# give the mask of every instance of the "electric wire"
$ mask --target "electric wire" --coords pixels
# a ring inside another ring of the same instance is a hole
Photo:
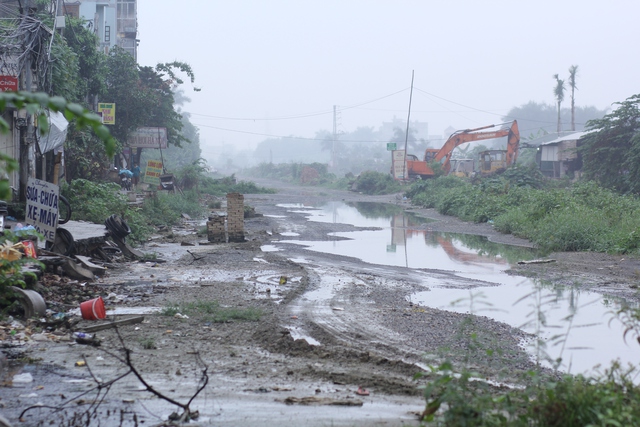
[[[288,120],[302,118],[312,117],[329,114],[333,114],[333,109],[325,110],[324,111],[277,117],[271,118],[254,118],[230,117],[210,115],[195,113],[190,113],[195,116],[226,120],[239,121],[271,121]],[[398,94],[406,91],[408,89],[406,88],[374,99],[344,107],[337,107],[335,111],[343,111],[355,108],[375,102]]]

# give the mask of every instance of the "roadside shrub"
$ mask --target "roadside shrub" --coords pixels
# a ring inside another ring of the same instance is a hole
[[[505,170],[505,172],[500,175],[500,178],[508,182],[512,186],[538,188],[542,188],[545,184],[545,178],[536,165],[534,164],[529,167],[525,167],[516,165]]]
[[[261,187],[250,181],[237,181],[234,174],[229,176],[220,178],[206,177],[203,180],[200,189],[201,193],[217,196],[222,196],[228,193],[255,194],[269,194],[275,193],[275,190],[264,187]]]
[[[541,249],[551,251],[582,251],[591,250],[602,251],[606,250],[607,226],[599,211],[582,206],[576,206],[555,211],[548,215],[543,220],[539,221],[534,234],[529,236]]]
[[[519,237],[527,237],[525,231],[529,222],[529,218],[523,210],[515,208],[517,209],[511,209],[496,217],[494,221],[494,228],[500,232],[507,234],[512,234]]]
[[[160,193],[153,197],[145,199],[141,212],[147,220],[148,224],[156,226],[166,225],[169,226],[177,223],[182,213],[185,213],[195,218],[203,215],[204,211],[196,191],[193,190],[182,193]]]
[[[640,419],[640,389],[632,382],[633,370],[627,371],[622,370],[617,362],[609,369],[601,379],[587,378],[580,375],[574,376],[565,375],[561,380],[546,383],[533,394],[526,418],[539,426],[637,426]]]
[[[390,194],[401,191],[401,185],[388,174],[371,171],[365,171],[358,176],[354,184],[355,190],[370,195]]]
[[[446,194],[457,189],[463,188],[471,185],[469,182],[454,176],[447,176],[433,179],[423,180],[414,182],[411,186],[405,193],[406,197],[410,198],[414,204],[429,208],[435,208],[438,201]]]
[[[627,426],[637,426],[640,418],[640,388],[633,382],[635,369],[623,370],[617,361],[599,378],[565,375],[556,379],[542,376],[538,373],[532,373],[532,379],[524,389],[494,388],[480,381],[473,381],[473,374],[467,370],[454,374],[454,366],[446,362],[437,368],[432,368],[431,378],[424,390],[425,400],[425,409],[421,415],[428,425],[445,426],[493,426],[528,427],[533,425],[540,427]]]
[[[62,186],[61,190],[63,194],[68,200],[71,206],[73,213],[72,219],[77,220],[83,220],[101,224],[112,214],[117,214],[125,217],[128,210],[128,200],[121,190],[120,185],[112,182],[94,182],[83,179],[73,180],[69,185]]]
[[[449,176],[414,183],[405,194],[412,199],[412,204],[435,209],[442,214],[456,216],[464,220],[478,222],[492,222],[497,230],[529,239],[545,251],[592,251],[622,253],[640,253],[640,200],[633,196],[617,194],[592,182],[580,182],[567,189],[555,188],[534,188],[530,185],[514,185],[512,181],[502,176],[479,180],[474,184],[459,178]],[[521,175],[512,175],[519,177],[517,181],[524,181]]]

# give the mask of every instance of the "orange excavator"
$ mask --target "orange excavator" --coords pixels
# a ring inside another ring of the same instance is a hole
[[[504,137],[508,137],[506,155],[502,157],[503,164],[494,166],[490,170],[494,171],[514,165],[517,157],[520,138],[517,122],[515,119],[510,127],[494,131],[488,131],[480,132],[486,129],[494,128],[499,125],[490,125],[474,129],[461,130],[454,132],[440,149],[427,149],[425,153],[424,160],[420,161],[415,155],[407,155],[407,174],[410,179],[415,178],[429,178],[435,175],[435,171],[431,168],[430,163],[435,162],[441,162],[444,175],[448,174],[451,168],[450,161],[454,149],[460,145],[470,142]]]

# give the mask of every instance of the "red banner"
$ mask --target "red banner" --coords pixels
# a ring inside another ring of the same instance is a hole
[[[0,91],[4,92],[13,91],[18,91],[18,78],[13,76],[7,76],[1,75],[0,78]]]

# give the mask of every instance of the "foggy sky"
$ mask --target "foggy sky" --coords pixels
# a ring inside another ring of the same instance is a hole
[[[192,114],[191,121],[199,127],[204,157],[216,155],[224,146],[250,147],[267,138],[292,135],[313,138],[317,130],[333,130],[333,105],[338,107],[338,131],[350,132],[364,125],[376,128],[395,117],[406,120],[412,69],[415,73],[411,119],[429,123],[429,134],[441,135],[447,126],[460,129],[499,123],[510,108],[532,101],[555,105],[553,75],[557,73],[568,82],[563,107],[569,107],[568,68],[578,64],[576,105],[604,109],[639,92],[638,81],[638,54],[640,3],[636,0],[597,1],[593,0],[480,1],[474,0],[180,0],[138,0],[139,45],[138,61],[142,66],[179,60],[192,65],[200,92],[193,92],[190,84],[183,85],[192,102],[184,108]]]

